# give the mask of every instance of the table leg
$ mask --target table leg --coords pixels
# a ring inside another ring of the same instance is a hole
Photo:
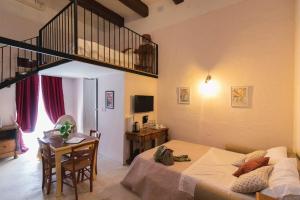
[[[165,142],[168,142],[169,140],[168,134],[168,130],[166,130],[165,135]]]
[[[55,165],[56,171],[56,178],[57,182],[56,191],[56,195],[57,197],[61,196],[61,191],[62,193],[61,188],[62,183],[61,172],[61,162],[62,154],[59,152],[55,152],[55,161],[56,167]]]
[[[97,179],[96,178],[96,174],[97,176],[96,172],[97,162],[97,158],[98,152],[95,152],[94,157],[93,170],[93,180]]]
[[[154,138],[152,141],[151,139],[151,145],[153,149],[156,145],[156,140]]]

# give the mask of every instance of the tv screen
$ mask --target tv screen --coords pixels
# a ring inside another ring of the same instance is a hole
[[[148,112],[153,111],[153,102],[154,98],[153,96],[149,96],[135,95],[134,100],[134,111],[135,113]]]

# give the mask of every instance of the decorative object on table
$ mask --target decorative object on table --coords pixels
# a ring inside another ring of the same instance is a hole
[[[69,122],[67,121],[59,128],[60,134],[64,141],[65,142],[67,141],[70,134],[72,130],[72,126],[74,126]]]
[[[231,87],[231,106],[234,107],[248,107],[250,106],[249,93],[249,86],[233,86],[235,87]]]
[[[177,94],[178,104],[190,104],[190,88],[188,87],[178,87],[177,90]]]
[[[139,122],[134,122],[133,127],[133,132],[139,132],[140,131],[140,127]]]
[[[110,109],[114,109],[114,91],[105,91],[105,108]]]
[[[143,124],[146,124],[148,121],[148,115],[144,115],[146,116],[143,116],[142,120]]]

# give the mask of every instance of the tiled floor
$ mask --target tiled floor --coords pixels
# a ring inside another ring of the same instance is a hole
[[[52,186],[51,193],[47,196],[41,189],[41,163],[36,157],[37,148],[33,147],[27,152],[16,159],[9,158],[0,160],[0,200],[31,200],[54,199],[73,200],[75,198],[73,189],[68,186],[64,186],[64,191],[62,197],[58,198],[55,197],[55,182]],[[120,182],[125,175],[128,169],[129,168],[113,161],[100,157],[98,164],[98,175],[94,183],[94,190],[91,194],[89,191],[89,185],[88,181],[85,183],[80,183],[79,187],[79,200],[91,200],[95,199],[100,200],[140,200],[137,196],[124,188],[120,183]]]

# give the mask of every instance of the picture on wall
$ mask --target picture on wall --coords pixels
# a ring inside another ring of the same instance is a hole
[[[178,103],[181,104],[190,104],[190,88],[188,87],[178,87],[177,89],[177,93]]]
[[[114,91],[105,91],[105,108],[110,109],[114,109]]]
[[[235,87],[231,87],[231,106],[234,107],[249,107],[249,86],[233,86]]]

